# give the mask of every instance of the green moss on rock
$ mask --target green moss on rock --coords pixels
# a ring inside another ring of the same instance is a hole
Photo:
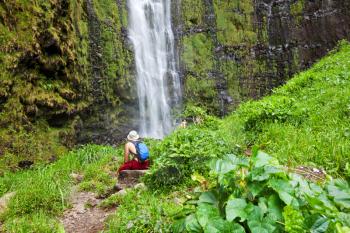
[[[205,10],[205,6],[203,0],[182,0],[181,3],[182,14],[182,18],[184,22],[186,28],[190,28],[196,26],[203,26],[204,20],[203,21]]]
[[[182,55],[182,59],[186,68],[186,70],[197,73],[199,75],[205,76],[209,70],[213,69],[213,53],[212,55],[213,48],[213,44],[211,39],[204,32],[199,34],[191,35],[184,38],[183,41],[184,51]]]
[[[253,20],[252,16],[254,11],[254,4],[252,0],[214,0],[214,6],[216,15],[217,27],[218,32],[217,33],[218,40],[225,45],[237,45],[245,43],[248,44],[252,44],[256,43],[257,39],[257,35],[253,28]]]
[[[296,0],[295,2],[291,4],[290,9],[290,14],[294,17],[297,24],[300,24],[303,18],[304,4],[305,6],[304,0]]]
[[[216,88],[216,83],[215,79],[206,78],[200,77],[195,77],[191,75],[187,75],[189,76],[186,76],[186,82],[185,89],[186,103],[189,104],[199,106],[206,110],[206,111],[211,113],[215,112],[215,109],[218,109],[218,98]]]

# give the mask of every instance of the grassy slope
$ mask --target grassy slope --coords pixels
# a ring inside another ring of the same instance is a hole
[[[297,75],[285,85],[275,90],[274,94],[259,101],[250,102],[242,105],[235,114],[224,120],[222,129],[226,137],[230,139],[231,143],[245,144],[256,144],[270,154],[275,156],[283,163],[291,165],[306,164],[313,164],[323,168],[334,175],[350,175],[347,166],[350,156],[350,45],[343,41],[338,50],[333,52],[316,64],[310,69]]]

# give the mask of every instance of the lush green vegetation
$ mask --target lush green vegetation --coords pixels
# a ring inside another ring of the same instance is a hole
[[[171,225],[173,221],[173,217],[180,211],[182,207],[173,201],[174,196],[172,195],[159,194],[148,191],[136,190],[129,192],[126,196],[114,202],[119,204],[117,212],[110,220],[107,224],[105,232],[115,233],[132,232],[136,233],[143,232],[171,232]]]
[[[316,64],[311,69],[296,76],[284,86],[275,90],[272,95],[261,100],[243,104],[237,111],[227,118],[222,120],[209,116],[201,109],[193,106],[186,109],[184,117],[193,120],[193,124],[186,128],[177,130],[162,141],[150,140],[146,142],[151,149],[153,167],[143,179],[149,189],[139,189],[129,190],[125,196],[112,195],[100,205],[104,207],[119,205],[118,212],[107,221],[105,232],[230,232],[234,230],[238,232],[250,231],[255,232],[349,232],[350,187],[346,180],[350,177],[349,163],[350,139],[350,62],[348,58],[350,54],[350,44],[343,42],[336,50]],[[56,219],[64,209],[69,207],[68,198],[73,182],[70,176],[72,172],[84,174],[83,182],[78,185],[83,190],[89,190],[101,195],[107,192],[114,183],[111,173],[116,171],[122,156],[121,149],[114,149],[110,147],[89,145],[71,152],[53,164],[15,173],[6,172],[0,179],[0,195],[16,190],[16,195],[11,199],[8,210],[0,216],[6,232],[62,232],[62,227]],[[312,183],[294,174],[287,174],[286,167],[309,165],[325,169],[329,174],[338,178],[319,183]],[[251,158],[244,157],[244,151],[250,149],[254,151]],[[115,155],[120,156],[118,160],[113,159]],[[258,151],[263,150],[271,156]]]

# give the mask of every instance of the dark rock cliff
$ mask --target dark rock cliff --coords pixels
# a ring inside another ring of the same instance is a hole
[[[0,1],[0,168],[15,167],[23,160],[43,160],[54,159],[66,149],[80,142],[105,142],[114,143],[120,140],[128,130],[136,126],[137,104],[133,56],[130,43],[127,38],[127,13],[126,0],[36,0],[32,1]],[[218,115],[223,115],[232,110],[241,102],[250,98],[257,98],[270,92],[271,88],[282,84],[295,73],[308,67],[315,61],[335,46],[340,39],[350,39],[350,0],[173,0],[173,21],[178,47],[184,91],[184,103],[199,105]]]
[[[181,10],[176,17],[182,20],[175,20],[177,34],[181,41],[179,45],[182,52],[181,58],[183,70],[184,87],[187,101],[200,105],[217,114],[223,114],[233,109],[242,101],[251,98],[258,98],[270,92],[272,88],[282,84],[295,73],[308,67],[316,60],[324,55],[329,51],[342,39],[350,39],[350,1],[334,0],[181,0]]]

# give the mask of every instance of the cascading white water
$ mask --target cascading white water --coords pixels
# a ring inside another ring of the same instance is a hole
[[[139,103],[140,119],[140,132],[142,136],[157,138],[161,138],[170,133],[174,126],[171,114],[171,108],[179,103],[181,99],[181,88],[177,68],[176,58],[174,50],[174,37],[171,25],[171,0],[128,0],[129,18],[129,38],[133,44],[135,55],[135,61],[137,76],[137,87]]]

